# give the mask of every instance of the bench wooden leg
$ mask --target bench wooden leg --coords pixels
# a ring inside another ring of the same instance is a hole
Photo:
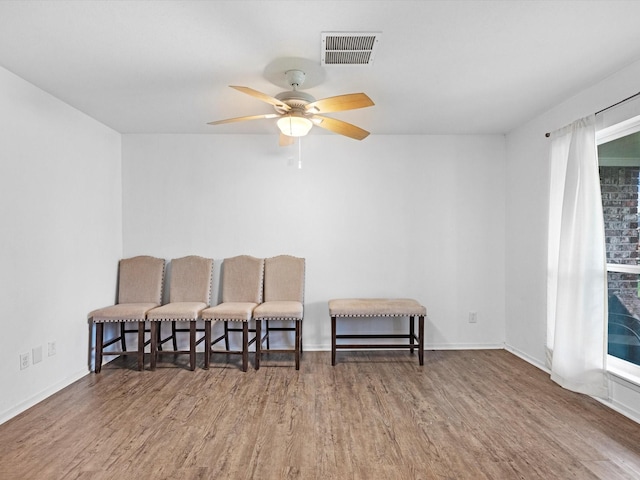
[[[419,345],[419,349],[418,353],[419,359],[419,365],[423,366],[424,362],[424,316],[420,315],[422,316],[419,316],[419,337],[418,341]]]
[[[413,347],[415,340],[415,327],[414,323],[415,321],[414,316],[410,316],[409,319],[409,342],[411,346],[410,349],[410,353],[413,354],[414,352],[414,347]]]
[[[103,337],[104,325],[101,321],[100,323],[95,323],[95,341],[96,349],[95,347],[94,370],[95,374],[100,373],[101,369],[101,365],[103,360]]]
[[[331,319],[332,341],[332,366],[335,366],[336,360],[336,317],[332,315]]]

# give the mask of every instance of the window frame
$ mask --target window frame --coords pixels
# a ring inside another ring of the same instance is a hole
[[[596,131],[596,146],[613,141],[635,133],[640,132],[640,115],[631,118]],[[640,387],[640,365],[635,364],[611,355],[607,353],[606,357],[605,366],[607,372],[628,381]],[[616,264],[607,263],[607,272],[635,274],[640,275],[640,265]],[[608,319],[605,331],[605,348],[608,348]],[[599,155],[598,157],[598,165],[601,165]],[[634,166],[639,163],[636,162],[628,166]]]

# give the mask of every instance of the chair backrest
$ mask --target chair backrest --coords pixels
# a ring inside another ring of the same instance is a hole
[[[286,255],[280,255],[265,260],[264,297],[265,301],[295,301],[304,302],[305,269],[305,259]]]
[[[169,295],[169,302],[203,302],[209,305],[210,300],[213,260],[208,258],[204,258],[199,256],[187,256],[171,260],[171,265]]]
[[[263,285],[264,261],[265,260],[246,255],[242,255],[225,259],[223,263],[222,281],[222,302],[245,302],[262,303]]]
[[[162,292],[164,277],[165,260],[149,256],[137,256],[130,258],[120,260],[119,265],[118,303],[152,303],[160,305],[162,301]]]

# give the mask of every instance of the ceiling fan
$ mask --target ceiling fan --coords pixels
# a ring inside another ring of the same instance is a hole
[[[303,84],[306,76],[303,71],[293,69],[285,72],[286,80],[293,90],[280,93],[273,97],[250,88],[241,86],[230,86],[233,88],[269,104],[273,106],[276,113],[238,117],[210,122],[209,125],[214,125],[251,120],[278,118],[277,125],[280,130],[280,146],[285,146],[293,144],[296,138],[306,135],[314,125],[339,134],[358,140],[362,140],[368,136],[369,132],[361,128],[346,122],[319,114],[349,110],[373,106],[373,102],[365,93],[358,93],[348,94],[317,100],[309,94],[298,90]]]

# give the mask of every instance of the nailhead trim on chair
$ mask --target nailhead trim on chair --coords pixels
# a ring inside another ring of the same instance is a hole
[[[136,317],[132,318],[128,318],[120,317],[119,319],[115,320],[93,320],[92,318],[92,323],[114,323],[131,322],[135,322],[144,321],[147,319],[145,318],[140,318]]]
[[[272,321],[270,320],[277,321],[302,321],[303,319],[304,318],[292,317],[256,317],[255,320],[265,320]]]
[[[200,318],[182,317],[170,318],[172,317],[164,317],[161,319],[148,319],[147,317],[147,321],[153,322],[174,321],[193,321],[200,320]]]

